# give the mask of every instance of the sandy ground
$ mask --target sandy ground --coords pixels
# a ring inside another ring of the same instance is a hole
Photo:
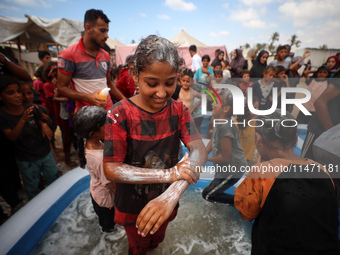
[[[75,167],[70,167],[65,164],[64,159],[64,154],[62,149],[63,147],[61,137],[61,133],[59,127],[58,127],[55,133],[55,143],[56,149],[55,156],[56,154],[57,164],[58,168],[61,175],[75,168]],[[3,209],[5,213],[9,216],[11,215],[11,210],[10,206],[6,203],[4,199],[0,196],[0,205]],[[79,162],[77,150],[76,152],[72,145],[71,148],[71,160],[77,163],[77,166],[79,166]],[[20,200],[21,198],[26,204],[28,201],[25,192],[22,188],[18,193],[19,193]]]

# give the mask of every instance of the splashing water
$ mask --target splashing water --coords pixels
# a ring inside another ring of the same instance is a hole
[[[223,204],[211,203],[204,200],[201,196],[202,189],[199,188],[189,187],[180,201],[180,207],[177,217],[168,226],[165,240],[160,244],[158,248],[147,253],[151,255],[168,254],[178,255],[185,254],[202,254],[245,255],[250,254],[251,246],[250,236],[251,230],[251,225],[240,218],[237,209]],[[95,255],[106,254],[115,254],[119,255],[128,253],[128,243],[123,226],[116,225],[114,233],[101,233],[97,217],[93,209],[90,197],[90,193],[88,189],[73,201],[70,205],[60,216],[47,232],[31,254],[33,255],[52,254],[91,254]]]

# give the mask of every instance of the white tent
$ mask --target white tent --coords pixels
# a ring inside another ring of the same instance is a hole
[[[125,45],[118,40],[116,38],[113,40],[109,38],[106,40],[106,44],[111,48],[109,49],[115,49],[116,46],[122,46]]]
[[[328,57],[333,56],[338,52],[340,52],[340,49],[328,49],[308,48],[296,48],[298,49],[293,49],[292,51],[294,54],[294,56],[303,56],[305,50],[309,50],[311,53],[309,57],[304,60],[305,63],[309,62],[307,61],[309,60],[311,61],[312,69],[315,70],[320,66],[326,63]]]
[[[179,56],[183,58],[186,64],[186,66],[190,68],[192,63],[192,59],[189,53],[189,46],[193,44],[197,46],[197,52],[200,57],[204,55],[209,55],[212,61],[215,56],[215,50],[219,49],[227,53],[225,46],[208,46],[186,33],[183,29],[177,35],[169,40],[173,43],[179,46],[178,49]],[[137,45],[130,45],[126,46],[116,46],[116,65],[125,64],[125,58],[129,55],[134,53]]]
[[[182,29],[176,36],[169,40],[173,43],[178,44],[183,47],[186,46],[195,45],[198,47],[203,47],[208,46],[198,40],[187,33]]]
[[[26,18],[20,19],[0,16],[0,35],[1,33],[0,44],[9,41],[14,41],[18,43],[25,43],[33,45],[43,43],[55,43],[62,46],[67,47],[77,42],[80,38],[84,30],[83,22],[64,18],[52,19],[48,19],[35,16],[31,16],[25,15]]]

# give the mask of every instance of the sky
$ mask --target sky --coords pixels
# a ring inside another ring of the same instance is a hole
[[[83,21],[84,14],[89,8],[101,9],[111,21],[109,25],[109,37],[112,39],[116,38],[124,44],[130,44],[133,40],[137,42],[151,34],[155,34],[170,39],[179,33],[182,29],[195,38],[209,46],[218,46],[225,45],[228,52],[248,43],[251,47],[259,43],[269,43],[271,36],[274,32],[279,32],[279,41],[274,43],[275,47],[281,44],[288,44],[292,35],[297,35],[297,40],[301,41],[300,48],[311,47],[318,48],[324,44],[331,48],[340,49],[340,7],[339,0],[208,0],[119,0],[34,0],[0,0],[0,16],[23,18],[25,14],[38,16],[50,19],[59,18],[65,18]]]

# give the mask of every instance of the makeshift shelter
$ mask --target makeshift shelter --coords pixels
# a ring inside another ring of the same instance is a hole
[[[52,53],[52,57],[57,57],[59,51],[75,43],[77,43],[83,34],[84,29],[83,22],[64,18],[50,19],[34,16],[25,15],[26,18],[13,18],[0,16],[0,35],[1,33],[0,43],[11,48],[12,54],[24,68],[26,68],[31,75],[36,66],[40,64],[40,61],[38,57],[38,51],[47,49]],[[56,50],[51,52],[51,45]]]
[[[292,49],[294,50],[290,51],[294,53],[294,56],[303,56],[304,52],[307,50],[311,51],[310,52],[310,56],[305,59],[304,62],[307,63],[310,59],[312,70],[315,70],[320,66],[326,63],[328,57],[333,56],[338,52],[340,52],[340,49],[328,49],[308,48],[298,48],[296,49]]]
[[[209,55],[212,62],[215,57],[215,49],[219,49],[225,52],[225,56],[226,56],[228,61],[228,55],[225,46],[207,46],[193,37],[188,34],[182,29],[179,34],[169,40],[179,46],[178,49],[179,56],[183,58],[187,67],[190,68],[192,63],[192,59],[189,52],[189,47],[193,44],[197,46],[197,51],[198,55],[202,57],[204,55]],[[116,46],[116,65],[125,64],[125,58],[129,55],[134,53],[137,47],[138,46]]]
[[[198,47],[204,47],[208,46],[198,40],[187,33],[182,29],[176,36],[171,39],[170,40],[170,41],[183,47],[186,46],[195,45]]]
[[[78,21],[64,18],[52,19],[52,20],[40,17],[34,16],[25,15],[25,19],[12,18],[8,17],[0,17],[0,32],[1,36],[0,43],[8,41],[18,40],[20,44],[21,43],[33,44],[48,43],[56,43],[62,46],[67,47],[77,42],[81,36],[83,31],[84,31],[83,22]]]
[[[110,50],[114,50],[116,46],[123,46],[125,45],[115,38],[114,40],[113,40],[109,38],[106,40],[106,44],[109,46]]]
[[[109,53],[110,57],[110,66],[111,68],[116,66],[116,57],[115,50],[116,46],[123,46],[124,44],[120,42],[120,41],[116,39],[113,40],[109,38],[106,41],[105,46],[103,48]]]

